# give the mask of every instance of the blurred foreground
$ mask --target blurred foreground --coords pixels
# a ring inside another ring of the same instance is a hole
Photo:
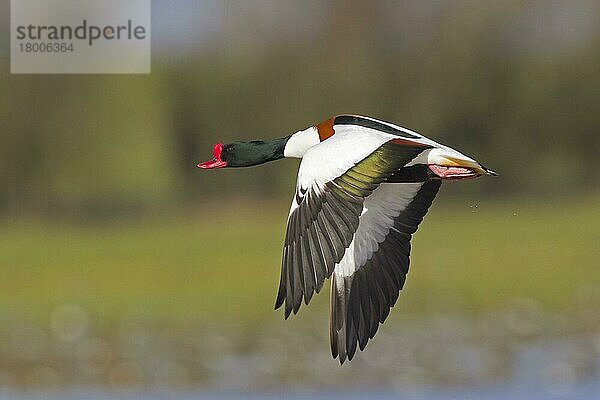
[[[329,357],[327,289],[287,322],[272,308],[279,271],[279,259],[287,205],[284,201],[251,205],[204,205],[202,213],[188,218],[158,218],[147,222],[96,225],[17,223],[4,225],[0,233],[2,261],[9,277],[0,283],[1,324],[0,335],[0,386],[13,390],[62,389],[100,386],[122,390],[189,390],[270,392],[281,390],[331,390],[346,388],[422,391],[437,387],[538,387],[550,394],[568,394],[582,383],[600,380],[600,283],[594,249],[600,234],[600,204],[596,195],[573,202],[541,204],[527,201],[435,204],[414,239],[411,274],[395,308],[374,341],[349,364],[341,367]],[[446,201],[443,192],[437,202]]]

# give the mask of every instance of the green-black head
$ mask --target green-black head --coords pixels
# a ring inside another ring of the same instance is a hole
[[[248,167],[283,158],[285,146],[289,137],[266,141],[255,141],[243,142],[239,141],[226,144],[217,143],[213,148],[214,158],[209,161],[199,163],[197,167],[203,169],[210,169],[230,167]]]

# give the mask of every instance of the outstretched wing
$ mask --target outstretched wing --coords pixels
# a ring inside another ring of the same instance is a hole
[[[330,335],[332,355],[343,363],[347,357],[350,361],[355,354],[357,346],[363,351],[369,339],[373,338],[380,324],[384,322],[390,309],[394,305],[403,286],[409,269],[410,243],[411,237],[427,212],[441,184],[441,179],[427,179],[423,174],[423,181],[417,182],[411,178],[402,183],[384,183],[363,202],[364,211],[359,219],[359,225],[352,241],[333,273],[330,306]],[[398,175],[387,182],[399,182]]]
[[[319,292],[326,278],[330,277],[336,264],[342,259],[359,226],[359,218],[363,212],[365,199],[383,182],[426,149],[428,145],[407,142],[388,134],[375,133],[352,138],[348,135],[336,135],[310,149],[305,155],[300,166],[297,189],[292,204],[288,220],[282,260],[280,284],[275,306],[276,309],[285,304],[285,317],[298,311],[303,299],[307,305],[315,292]]]

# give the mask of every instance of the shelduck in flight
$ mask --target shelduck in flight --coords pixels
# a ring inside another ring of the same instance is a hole
[[[409,267],[410,241],[431,204],[443,180],[456,180],[496,174],[468,156],[405,128],[372,118],[354,115],[339,115],[317,125],[282,138],[264,141],[237,142],[214,145],[214,159],[198,164],[198,168],[248,167],[287,157],[302,158],[298,173],[296,189],[288,218],[282,260],[281,275],[275,309],[284,306],[285,318],[298,311],[303,300],[307,306],[314,293],[319,293],[326,279],[331,277],[330,316],[330,336],[332,356],[341,362],[352,359],[358,346],[362,351],[393,307],[404,284]]]

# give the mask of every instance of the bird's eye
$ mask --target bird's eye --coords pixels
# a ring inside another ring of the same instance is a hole
[[[230,152],[232,150],[232,146],[230,145],[229,145],[225,147],[225,151],[228,152]]]

